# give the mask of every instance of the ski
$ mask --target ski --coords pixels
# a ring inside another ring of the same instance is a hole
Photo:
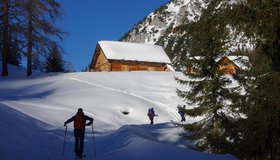
[[[84,160],[86,156],[87,155],[84,155],[81,157],[76,156],[75,159],[76,160]]]

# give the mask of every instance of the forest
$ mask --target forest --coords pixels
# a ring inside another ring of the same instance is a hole
[[[180,63],[186,66],[193,65],[199,68],[199,72],[184,74],[192,80],[176,79],[181,84],[187,86],[191,86],[192,90],[178,90],[178,95],[184,100],[187,105],[196,107],[187,108],[179,107],[185,111],[188,116],[193,117],[202,117],[201,120],[188,124],[175,124],[187,130],[182,136],[187,139],[196,140],[196,145],[198,150],[214,153],[230,153],[241,159],[273,159],[275,160],[280,158],[280,109],[279,105],[280,101],[280,17],[280,2],[276,0],[246,0],[236,1],[212,0],[207,2],[207,7],[203,8],[199,20],[180,26],[178,32],[185,33],[185,41],[189,47],[185,48],[185,55],[181,56]],[[251,43],[255,48],[249,49],[243,46],[239,47],[235,54],[249,56],[249,62],[242,62],[250,68],[244,74],[231,76],[227,76],[217,71],[215,59],[229,53],[230,47],[238,40],[240,44]],[[231,86],[235,80],[240,85]],[[201,56],[199,60],[194,57]]]
[[[1,8],[0,13],[0,28],[1,30],[0,35],[1,39],[0,44],[0,50],[2,62],[2,67],[1,76],[8,76],[8,69],[7,64],[18,66],[22,63],[23,59],[26,59],[27,76],[32,75],[32,70],[38,70],[46,72],[58,72],[65,71],[64,66],[65,62],[62,55],[63,51],[58,42],[67,34],[57,27],[55,25],[56,20],[62,13],[60,4],[54,0],[44,1],[46,0],[24,0],[20,1],[16,0],[1,0],[0,3]]]

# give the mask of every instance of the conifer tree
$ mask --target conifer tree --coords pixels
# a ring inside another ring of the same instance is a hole
[[[279,159],[280,152],[280,126],[279,128],[280,121],[279,117],[280,117],[279,101],[280,91],[280,72],[271,71],[271,60],[263,55],[255,55],[254,58],[255,59],[252,74],[256,75],[256,73],[264,73],[257,76],[252,76],[251,80],[246,80],[246,83],[249,84],[247,98],[241,101],[244,102],[241,104],[243,113],[246,115],[246,118],[239,122],[239,132],[242,136],[242,140],[240,144],[237,149],[236,155],[243,159]]]
[[[46,61],[45,67],[45,71],[48,73],[49,72],[64,72],[64,67],[63,58],[61,54],[61,50],[60,52],[58,46],[54,43],[51,48],[50,53],[47,58]]]
[[[185,62],[185,66],[191,65],[197,68],[196,73],[185,74],[189,78],[186,80],[177,79],[179,83],[190,87],[191,89],[187,91],[183,90],[178,90],[178,95],[185,100],[188,106],[195,106],[184,110],[189,117],[201,117],[201,119],[193,123],[187,124],[176,124],[188,131],[183,137],[196,141],[198,150],[206,151],[216,153],[233,153],[233,141],[238,138],[235,128],[236,123],[236,119],[240,118],[233,103],[233,101],[239,97],[239,87],[227,87],[234,81],[232,77],[228,76],[225,76],[217,70],[217,59],[225,55],[227,51],[226,43],[229,32],[227,24],[220,23],[216,20],[222,15],[217,9],[221,2],[217,0],[209,3],[207,8],[203,10],[201,17],[197,22],[194,22],[182,27],[187,33],[188,48],[187,51],[188,59],[181,59]]]
[[[10,33],[14,35],[12,36],[9,36],[10,39],[9,44],[9,48],[8,63],[15,66],[19,66],[21,63],[22,54],[20,50],[21,46],[21,42],[20,42],[18,37],[16,35],[15,37],[16,33]]]

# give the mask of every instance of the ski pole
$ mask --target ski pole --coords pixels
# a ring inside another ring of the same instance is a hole
[[[94,157],[96,157],[96,153],[95,140],[94,136],[93,123],[92,125],[92,130],[93,138],[94,152]]]
[[[67,129],[67,125],[66,125],[64,139],[63,147],[63,151],[62,155],[64,155],[65,144],[66,138]]]
[[[158,115],[156,115],[155,121],[156,125],[158,121]]]

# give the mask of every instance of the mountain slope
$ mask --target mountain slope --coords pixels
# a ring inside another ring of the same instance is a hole
[[[163,46],[163,47],[171,60],[173,65],[176,69],[180,68],[179,60],[182,54],[186,54],[185,48],[187,47],[185,38],[186,34],[181,32],[177,32],[179,26],[184,25],[197,20],[200,16],[200,9],[198,6],[206,7],[207,5],[201,0],[174,0],[162,6],[158,9],[150,14],[140,22],[131,29],[125,36],[121,38],[121,41],[135,42],[142,43],[157,44]]]
[[[167,3],[167,4],[162,6],[158,9],[147,16],[143,20],[133,27],[131,31],[124,36],[121,40],[124,41],[155,44],[159,39],[163,35],[172,33],[176,27],[189,22],[195,20],[199,17],[200,13],[199,9],[195,7],[195,4],[202,4],[202,0],[197,0],[193,1],[189,0],[178,0]]]
[[[161,45],[171,60],[173,66],[177,71],[185,67],[185,64],[182,64],[184,59],[188,54],[188,41],[189,37],[184,28],[191,22],[197,22],[200,18],[202,10],[209,6],[209,2],[202,0],[172,0],[172,1],[162,6],[158,9],[150,14],[140,22],[136,25],[127,33],[120,39],[122,41],[153,44]],[[227,37],[227,42],[223,48],[227,48],[228,53],[233,53],[237,51],[252,51],[256,47],[256,43],[254,38],[248,38],[242,33],[236,33],[235,29],[229,26],[228,25],[229,34]],[[217,8],[221,7],[223,3],[229,4],[231,5],[237,1],[233,0],[231,1],[222,1],[217,4]]]

